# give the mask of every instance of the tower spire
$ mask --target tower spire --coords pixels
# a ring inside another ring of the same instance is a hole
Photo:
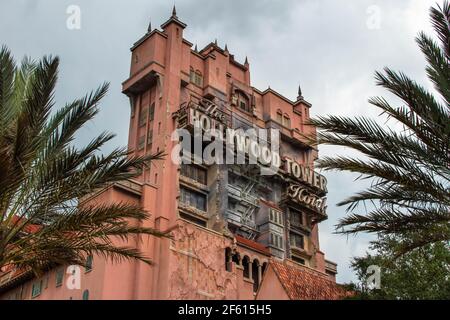
[[[176,8],[175,4],[174,4],[172,12],[172,17],[176,17],[177,15]]]
[[[148,32],[151,32],[152,30],[151,19],[149,22],[148,28]]]
[[[166,27],[172,23],[174,23],[178,25],[182,28],[184,29],[186,26],[187,25],[178,19],[178,18],[175,4],[174,4],[171,17],[165,22],[161,25],[161,27],[165,32]]]
[[[297,100],[299,100],[303,99],[301,87],[299,84],[298,89],[298,95]]]

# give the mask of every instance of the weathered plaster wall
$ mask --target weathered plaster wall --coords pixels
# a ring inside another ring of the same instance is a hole
[[[233,247],[233,240],[218,233],[180,221],[177,229],[172,232],[174,237],[171,243],[169,257],[170,261],[169,280],[169,299],[236,299],[237,285],[237,272],[227,272],[225,269],[225,247]]]

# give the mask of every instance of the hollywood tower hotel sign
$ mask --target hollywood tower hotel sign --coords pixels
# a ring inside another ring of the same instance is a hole
[[[80,299],[87,289],[91,299],[332,299],[340,297],[341,291],[335,283],[336,264],[325,259],[325,254],[320,250],[318,224],[327,218],[325,198],[327,192],[326,179],[313,170],[313,162],[318,156],[317,149],[304,137],[315,134],[315,128],[307,125],[311,105],[299,94],[295,102],[270,89],[260,90],[251,86],[249,61],[239,62],[227,48],[213,41],[200,50],[182,36],[186,25],[174,13],[158,30],[151,28],[131,47],[131,65],[129,77],[123,84],[123,93],[129,97],[131,108],[128,145],[134,156],[164,151],[167,156],[144,170],[139,178],[114,185],[93,195],[90,202],[123,201],[140,205],[151,215],[142,225],[170,233],[171,238],[144,237],[131,244],[154,261],[151,266],[132,260],[116,264],[94,255],[92,271],[82,274],[80,291],[71,291],[52,282],[58,270],[49,270],[47,289],[33,298]],[[28,292],[36,279],[12,282],[0,287],[0,297],[20,293],[24,298],[30,297]],[[256,140],[244,135],[251,129],[258,132]],[[204,138],[205,133],[212,128],[217,129],[214,137]],[[205,161],[205,155],[210,155],[216,160],[222,155],[223,161]],[[176,150],[182,161],[174,161],[172,154]],[[294,292],[286,288],[308,288]],[[196,137],[200,133],[203,137],[199,144]],[[179,141],[190,142],[191,149]],[[220,146],[213,142],[226,141]]]
[[[194,98],[188,102],[183,104],[176,113],[176,117],[180,119],[179,128],[185,129],[191,127],[193,132],[178,129],[173,137],[181,142],[180,146],[172,151],[172,159],[178,163],[187,164],[218,164],[232,164],[237,163],[243,165],[253,164],[268,165],[271,169],[268,173],[262,167],[261,174],[275,174],[279,169],[281,163],[279,150],[271,150],[268,144],[268,139],[270,135],[272,142],[271,146],[279,146],[279,130],[275,129],[250,128],[245,131],[241,128],[237,129],[229,128],[230,124],[232,105],[236,103],[236,96],[232,96],[232,104],[224,103],[219,106],[211,100],[205,99],[198,100]],[[286,192],[290,198],[320,214],[325,215],[326,204],[326,198],[316,195],[317,191],[322,195],[327,193],[327,179],[322,175],[292,159],[287,158],[283,160],[285,176],[297,179],[302,184],[291,183]],[[212,148],[204,148],[204,143],[211,141]],[[184,152],[190,156],[176,158]],[[263,133],[264,139],[258,136],[258,132]],[[194,146],[192,146],[192,136],[194,140]],[[226,153],[226,159],[222,156]]]

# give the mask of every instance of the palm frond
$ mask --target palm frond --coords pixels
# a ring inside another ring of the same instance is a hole
[[[164,237],[170,236],[150,227],[145,222],[149,215],[139,207],[124,203],[91,205],[83,200],[100,190],[128,179],[138,179],[143,167],[148,166],[151,161],[159,160],[164,156],[163,152],[136,157],[124,148],[118,148],[106,154],[101,154],[101,148],[115,136],[105,131],[80,148],[72,145],[78,131],[99,112],[98,104],[106,94],[109,86],[106,82],[96,90],[52,113],[54,106],[54,94],[59,62],[58,58],[46,57],[37,62],[27,58],[23,60],[20,67],[16,67],[9,50],[4,47],[0,51],[0,256],[0,268],[8,265],[38,273],[58,264],[83,264],[86,256],[94,253],[116,261],[127,259],[137,259],[149,264],[151,260],[138,250],[137,241],[147,236]]]
[[[440,96],[436,97],[422,86],[403,73],[386,68],[375,75],[377,85],[381,86],[402,100],[404,105],[397,107],[393,106],[383,97],[370,98],[369,103],[381,110],[381,114],[401,125],[403,130],[395,130],[366,117],[318,117],[309,121],[319,129],[316,137],[317,143],[350,148],[359,154],[354,157],[324,157],[318,161],[318,167],[327,170],[347,171],[358,174],[360,179],[368,179],[373,182],[369,187],[341,201],[338,205],[347,207],[348,215],[339,221],[336,232],[347,234],[362,232],[376,233],[380,235],[395,235],[405,240],[397,247],[400,254],[431,243],[450,240],[450,92],[450,68],[449,63],[450,29],[450,4],[445,0],[443,7],[432,8],[430,14],[440,45],[423,33],[419,34],[416,40],[428,63],[427,74]],[[373,210],[361,213],[359,204],[369,202]]]

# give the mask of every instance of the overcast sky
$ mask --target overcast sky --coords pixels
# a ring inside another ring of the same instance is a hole
[[[305,99],[312,103],[311,115],[367,115],[375,117],[380,113],[366,102],[369,97],[381,94],[394,101],[390,95],[374,85],[373,72],[387,66],[403,71],[427,87],[431,87],[426,79],[424,69],[425,61],[413,40],[420,30],[430,33],[428,10],[437,1],[415,0],[390,1],[364,0],[328,0],[278,1],[258,0],[250,1],[176,0],[178,18],[186,23],[185,38],[200,48],[217,38],[219,46],[227,44],[230,51],[241,62],[248,56],[250,64],[252,85],[263,91],[269,86],[295,101],[300,83]],[[130,46],[144,34],[151,18],[153,27],[158,27],[169,18],[174,1],[161,0],[136,0],[118,1],[96,0],[16,0],[12,1],[0,0],[0,44],[6,44],[19,61],[25,55],[38,58],[46,54],[58,55],[61,60],[59,81],[57,87],[56,102],[60,105],[79,97],[106,81],[111,83],[110,94],[103,100],[100,115],[79,134],[79,142],[84,143],[103,130],[113,131],[118,136],[107,146],[111,149],[127,143],[129,111],[128,99],[121,93],[121,83],[129,75]],[[352,175],[327,173],[329,182],[328,209],[329,219],[320,225],[321,248],[326,254],[326,258],[338,263],[338,282],[347,282],[356,279],[349,265],[351,257],[361,255],[366,251],[370,237],[366,235],[348,237],[332,234],[337,220],[345,215],[345,209],[334,204],[364,187],[363,183],[354,180]],[[81,11],[81,29],[67,29],[67,7],[77,5]],[[335,148],[320,148],[320,156],[336,154]]]

